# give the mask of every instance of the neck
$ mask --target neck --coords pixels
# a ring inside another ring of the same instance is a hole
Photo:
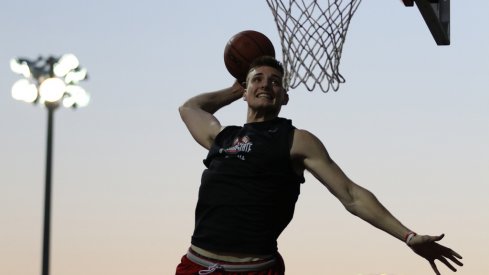
[[[254,110],[248,109],[247,118],[247,123],[260,122],[262,122],[272,120],[278,117],[278,113],[262,112]]]

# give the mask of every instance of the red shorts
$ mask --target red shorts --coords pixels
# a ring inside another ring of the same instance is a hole
[[[241,263],[237,263],[218,261],[207,258],[191,252],[191,254],[184,255],[181,259],[181,263],[177,266],[175,275],[203,275],[207,274],[218,275],[284,275],[285,271],[285,267],[283,259],[278,252],[272,265],[266,263],[268,261]],[[263,264],[267,267],[259,270],[255,269],[246,272],[246,266],[259,266]],[[190,255],[193,260],[193,262],[189,257]],[[195,263],[197,262],[202,263],[202,264]]]

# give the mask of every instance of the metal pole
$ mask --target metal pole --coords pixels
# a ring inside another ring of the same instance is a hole
[[[46,163],[45,180],[45,194],[44,217],[43,249],[42,268],[42,275],[49,275],[50,251],[50,240],[51,200],[52,159],[52,155],[53,125],[53,117],[55,106],[46,105],[48,112],[47,139]]]

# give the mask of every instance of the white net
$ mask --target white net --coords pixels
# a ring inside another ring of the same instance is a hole
[[[324,93],[332,89],[337,92],[340,84],[346,81],[339,72],[339,68],[343,46],[351,19],[362,0],[326,0],[322,1],[316,0],[266,0],[273,13],[281,41],[283,60],[285,71],[284,83],[286,88],[295,88],[303,83],[309,91],[313,91],[317,85]]]

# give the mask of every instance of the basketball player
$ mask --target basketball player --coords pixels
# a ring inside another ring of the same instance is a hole
[[[288,103],[288,95],[282,85],[283,66],[272,57],[263,57],[254,61],[246,79],[245,90],[237,81],[230,87],[219,91],[201,94],[187,100],[179,109],[180,115],[194,139],[209,152],[204,162],[207,167],[203,173],[195,215],[195,225],[190,248],[177,267],[176,275],[201,274],[236,274],[277,275],[285,273],[284,262],[277,250],[277,238],[291,220],[299,193],[300,184],[304,182],[304,170],[309,171],[341,202],[348,211],[407,244],[413,251],[428,261],[436,274],[440,273],[434,261],[439,260],[452,270],[457,271],[447,259],[460,266],[462,257],[452,250],[438,243],[444,236],[419,235],[399,222],[376,198],[371,192],[351,181],[330,157],[322,142],[308,131],[294,128],[290,120],[278,117],[282,106]],[[241,98],[248,102],[247,121],[242,127],[234,126],[223,127],[213,114],[221,108]]]

